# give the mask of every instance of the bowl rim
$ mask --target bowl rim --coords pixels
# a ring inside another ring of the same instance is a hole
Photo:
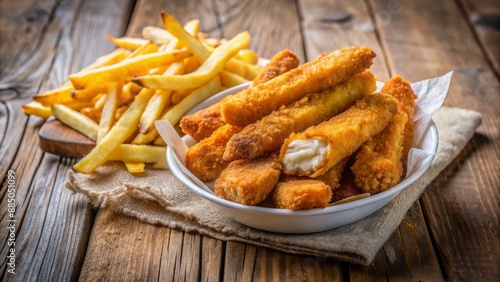
[[[411,174],[396,185],[387,190],[368,197],[323,208],[317,208],[306,210],[293,211],[286,209],[257,206],[249,206],[223,199],[215,195],[215,193],[210,193],[197,185],[191,178],[182,171],[181,167],[183,165],[173,152],[171,148],[167,146],[166,155],[168,165],[174,176],[191,190],[200,196],[226,208],[234,209],[245,212],[290,217],[321,216],[322,215],[340,212],[361,207],[396,195],[413,183],[427,171],[433,160],[437,151],[439,138],[437,128],[432,118],[425,132],[425,135],[431,134],[435,139],[431,146],[430,152],[431,156],[424,161],[420,167]],[[207,106],[217,102],[230,93],[235,93],[240,90],[248,87],[252,83],[250,82],[224,90],[205,100],[198,105],[192,108],[187,114],[193,113]],[[182,138],[185,143],[187,139],[193,137],[186,135]]]

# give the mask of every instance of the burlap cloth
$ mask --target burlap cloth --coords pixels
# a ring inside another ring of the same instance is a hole
[[[267,232],[254,229],[238,223],[222,214],[208,201],[195,194],[176,179],[169,170],[148,170],[143,175],[135,176],[128,173],[122,164],[116,163],[108,164],[100,168],[93,175],[85,175],[69,171],[66,187],[73,191],[86,195],[95,207],[110,207],[119,213],[134,217],[144,222],[176,228],[189,232],[196,232],[222,240],[228,240],[246,243],[290,253],[317,256],[323,256],[360,264],[369,264],[386,241],[398,226],[411,206],[421,195],[428,185],[460,152],[471,138],[482,119],[478,112],[455,108],[443,108],[438,110],[433,117],[439,133],[439,149],[429,170],[413,184],[403,191],[392,201],[384,207],[370,216],[352,224],[325,232],[298,235]]]

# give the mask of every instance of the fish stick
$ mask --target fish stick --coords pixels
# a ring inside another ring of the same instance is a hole
[[[370,47],[344,47],[300,66],[264,83],[255,86],[230,96],[222,101],[220,110],[224,121],[229,124],[241,126],[245,126],[258,120],[276,110],[283,105],[287,105],[293,102],[301,99],[311,93],[319,92],[326,89],[333,87],[357,73],[369,68],[373,61],[375,54]]]
[[[300,132],[311,126],[316,125],[330,118],[351,106],[359,99],[376,90],[375,77],[370,71],[367,70],[352,77],[335,87],[321,92],[312,94],[288,106],[284,106],[258,121],[245,127],[242,131],[236,134],[229,140],[223,157],[225,160],[252,159],[265,155],[280,148],[284,140],[294,132]]]
[[[225,124],[220,113],[220,103],[216,103],[191,115],[185,116],[182,118],[179,125],[184,133],[190,135],[195,139],[199,141],[208,137],[217,129]],[[253,86],[263,83],[288,71],[298,66],[299,62],[297,55],[289,50],[286,49],[279,52],[270,59],[269,63],[265,66],[260,74],[253,80]]]
[[[221,176],[215,180],[215,194],[221,198],[246,205],[256,205],[266,198],[271,192],[276,184],[278,183],[281,172],[281,165],[276,156],[272,156],[252,161],[242,160],[238,160],[230,163],[228,167],[222,171]]]
[[[408,154],[413,145],[414,125],[414,114],[415,100],[417,97],[413,91],[409,82],[405,80],[400,76],[396,75],[391,78],[385,82],[381,90],[382,93],[385,93],[393,96],[397,99],[402,102],[404,111],[407,115],[408,119],[404,130],[403,152],[402,161],[405,167],[407,163]]]
[[[330,201],[332,196],[332,189],[322,181],[311,179],[305,179],[303,180],[296,180],[281,182],[278,183],[271,193],[274,206],[278,208],[282,208],[292,210],[303,210],[315,208],[323,208],[327,206]]]
[[[224,161],[222,158],[227,142],[231,136],[237,132],[241,131],[242,127],[239,127],[226,124],[218,129],[209,137],[202,140],[198,143],[188,149],[185,158],[185,166],[197,177],[203,181],[210,181],[216,179],[225,168],[229,165],[230,161]]]
[[[280,159],[283,164],[285,174],[305,175],[314,178],[323,174],[340,161],[353,153],[365,142],[382,131],[397,111],[397,106],[396,99],[390,95],[382,94],[371,94],[359,100],[351,107],[342,113],[318,125],[310,127],[301,133],[293,134],[285,140],[280,152]]]
[[[355,184],[362,189],[363,192],[373,195],[386,190],[400,182],[403,172],[403,165],[402,161],[404,133],[405,127],[408,119],[407,114],[402,110],[402,102],[398,101],[398,110],[384,130],[361,146],[356,156],[352,168],[355,178]]]
[[[269,62],[264,68],[260,74],[253,80],[253,85],[256,85],[264,83],[290,70],[298,67],[300,62],[296,54],[291,51],[286,49],[280,51],[271,58]]]

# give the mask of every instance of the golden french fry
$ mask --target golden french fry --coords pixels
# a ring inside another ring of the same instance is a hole
[[[107,38],[111,41],[118,47],[124,48],[132,50],[135,50],[145,44],[149,42],[151,40],[143,39],[144,38],[129,37],[125,36],[125,37],[116,38],[108,34]]]
[[[104,104],[102,110],[101,117],[99,121],[99,128],[96,143],[99,143],[106,135],[111,129],[115,121],[115,115],[118,105],[118,98],[122,89],[122,83],[114,83],[109,86],[109,90],[106,96]]]
[[[138,163],[124,162],[125,165],[128,172],[133,174],[144,173],[145,171],[145,164],[141,162],[142,163]]]
[[[179,24],[180,28],[185,32],[190,35],[195,36],[198,34],[199,28],[199,20],[193,20],[186,22],[183,29],[179,22]],[[184,45],[182,41],[181,41],[176,37],[174,37],[163,49],[163,51],[170,51],[174,50],[179,49]]]
[[[92,101],[81,101],[73,100],[68,102],[61,104],[64,105],[71,109],[76,110],[78,111],[82,109],[82,108],[94,106]]]
[[[186,74],[194,71],[200,67],[201,66],[201,62],[194,56],[191,56],[184,59],[185,70],[184,71]]]
[[[126,111],[101,141],[101,142],[97,144],[91,152],[90,152],[76,164],[73,168],[79,172],[84,173],[90,173],[108,160],[113,151],[136,131],[141,115],[145,108],[149,100],[154,93],[154,91],[149,89],[144,89],[139,93]]]
[[[221,82],[222,86],[227,87],[232,87],[245,83],[249,82],[250,81],[234,73],[224,70],[222,71],[221,71],[219,75]]]
[[[152,53],[124,60],[116,64],[95,69],[84,71],[70,75],[69,78],[74,88],[78,90],[99,85],[106,84],[112,82],[119,82],[124,81],[138,75],[146,74],[149,70],[170,64],[176,61],[180,61],[190,55],[189,50],[176,50],[176,51],[161,53]]]
[[[171,104],[176,104],[178,103],[187,96],[191,93],[192,93],[194,89],[182,89],[173,92],[171,98]]]
[[[23,105],[22,104],[22,109],[26,114],[31,115],[35,115],[45,119],[49,118],[51,115],[51,111],[50,107],[45,106],[40,103],[36,101],[32,101],[28,103]]]
[[[165,162],[166,154],[166,150],[165,146],[139,145],[126,144],[122,144],[110,155],[109,160],[114,161],[121,161],[131,163],[159,163]]]
[[[80,90],[76,90],[72,91],[71,96],[74,100],[83,101],[87,101],[92,99],[97,96],[97,95],[102,93],[106,93],[108,89],[108,85],[106,84],[102,84],[104,85],[100,85],[93,87],[87,88]]]
[[[178,123],[181,118],[186,112],[197,104],[222,90],[219,77],[217,76],[206,84],[200,87],[192,92],[186,97],[181,101],[175,105],[164,114],[160,119],[165,119],[170,121],[174,125]]]
[[[101,117],[101,111],[97,109],[94,107],[88,107],[80,109],[80,113],[81,113],[87,116],[93,120],[94,122],[98,123]]]
[[[157,44],[167,44],[175,38],[172,34],[163,28],[152,26],[147,26],[142,29],[142,37],[145,39],[150,40]]]
[[[146,43],[140,46],[127,56],[127,59],[137,57],[143,55],[154,53],[154,52],[158,52],[158,46],[151,41],[147,41]]]
[[[181,25],[175,18],[170,15],[166,13],[162,13],[162,21],[164,26],[168,30],[180,40],[186,47],[192,51],[194,56],[199,59],[200,62],[203,62],[209,58],[211,52],[196,38],[190,35],[187,31],[183,29]],[[225,64],[224,69],[237,74],[248,80],[253,80],[260,72],[262,68],[258,66],[254,65],[239,60],[231,59]],[[213,49],[215,50],[219,48]]]
[[[73,100],[72,93],[75,90],[70,82],[67,82],[61,86],[51,90],[38,94],[33,97],[34,100],[39,102],[46,106],[49,106],[53,104],[63,104],[69,102]],[[110,65],[114,64],[124,59],[130,52],[122,48],[120,48],[115,50],[108,54],[102,56],[95,60],[91,65],[87,66],[84,70],[88,70]]]
[[[51,106],[52,114],[55,117],[59,120],[64,124],[68,126],[81,133],[89,138],[94,141],[97,139],[98,124],[90,118],[85,115],[66,106],[61,104],[55,104]]]
[[[148,103],[148,104],[141,117],[139,125],[139,133],[146,134],[154,124],[154,122],[161,114],[163,110],[169,101],[172,91],[170,90],[157,90],[151,98]],[[184,64],[181,60],[180,62],[175,62],[170,65],[164,73],[163,75],[173,75],[182,73],[184,69]]]
[[[249,63],[254,65],[257,64],[259,57],[253,50],[247,49],[243,49],[245,50],[240,50],[235,56],[235,58],[244,62]]]
[[[149,131],[146,133],[140,133],[140,131],[130,143],[133,144],[141,145],[142,144],[148,144],[153,141],[159,136],[158,132],[155,127],[151,127]]]
[[[213,53],[206,59],[198,69],[191,73],[183,75],[161,76],[155,75],[149,76],[135,77],[132,81],[144,87],[155,89],[186,89],[199,87],[205,84],[218,74],[224,67],[224,66],[231,57],[240,50],[246,47],[250,42],[250,35],[246,31],[237,35],[232,39],[226,43],[215,49]]]
[[[164,140],[161,136],[159,136],[154,140],[153,144],[157,146],[167,146],[166,142]]]
[[[97,110],[102,110],[102,108],[104,105],[105,98],[107,94],[107,93],[105,94],[100,94],[92,99],[92,101],[94,104],[94,108],[99,109]]]

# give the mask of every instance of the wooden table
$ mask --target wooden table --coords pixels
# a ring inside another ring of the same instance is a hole
[[[500,6],[496,0],[416,1],[305,1],[268,0],[264,1],[144,1],[88,1],[18,0],[0,2],[0,115],[0,173],[2,181],[0,213],[0,278],[11,280],[158,280],[186,281],[279,280],[283,281],[402,280],[428,281],[455,280],[499,281],[500,125],[500,31],[499,26]],[[302,62],[345,45],[369,45],[377,52],[377,59],[372,69],[381,81],[397,73],[414,81],[455,71],[451,87],[444,105],[479,110],[485,118],[473,138],[455,161],[431,184],[369,266],[352,265],[328,258],[293,255],[234,242],[225,242],[197,234],[146,224],[104,209],[94,210],[85,197],[72,193],[63,186],[67,172],[76,160],[43,153],[39,148],[38,131],[44,120],[26,116],[19,108],[36,93],[62,84],[69,73],[77,71],[97,57],[114,49],[105,34],[138,36],[145,25],[160,25],[160,11],[167,11],[183,22],[197,17],[201,22],[201,30],[214,36],[229,38],[246,28],[252,36],[251,48],[263,57],[270,57],[281,49],[288,48],[297,53]],[[15,189],[15,222],[9,222],[9,188]],[[9,274],[10,241],[12,235],[15,240],[15,275]],[[10,188],[9,180],[16,179]]]

